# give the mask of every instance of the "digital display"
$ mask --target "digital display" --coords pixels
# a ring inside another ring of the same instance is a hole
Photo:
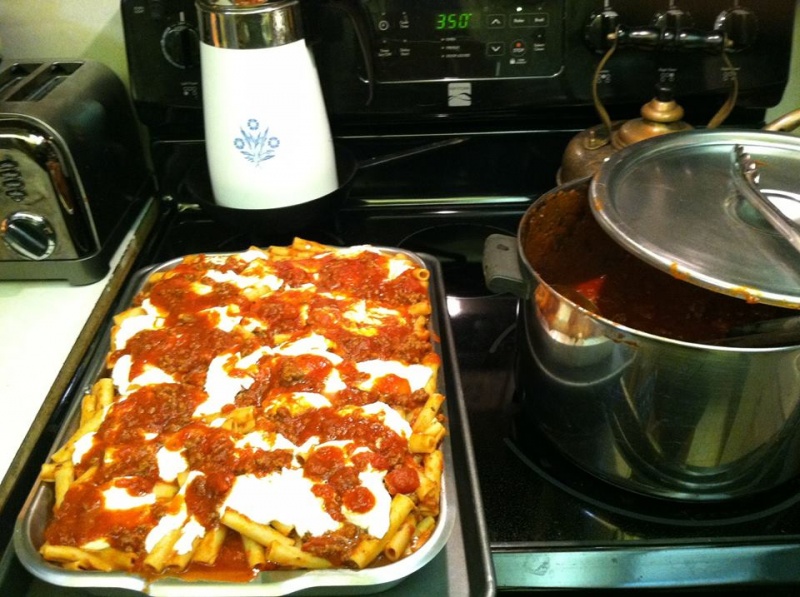
[[[469,28],[472,21],[473,13],[469,12],[441,12],[435,14],[435,31],[453,31],[470,29]]]
[[[419,0],[361,0],[360,4],[368,11],[374,27],[376,80],[387,83],[453,80],[458,81],[544,77],[556,77],[562,70],[565,0],[559,0]]]

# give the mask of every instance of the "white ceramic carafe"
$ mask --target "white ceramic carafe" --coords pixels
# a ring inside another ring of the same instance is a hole
[[[207,161],[215,201],[222,206],[245,209],[281,208],[307,202],[331,193],[338,188],[334,148],[323,97],[313,57],[304,40],[298,0],[197,0],[201,39],[201,72]]]

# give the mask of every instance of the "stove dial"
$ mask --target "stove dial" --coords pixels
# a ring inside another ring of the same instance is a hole
[[[608,50],[611,46],[610,35],[615,33],[620,23],[619,15],[612,7],[606,6],[603,10],[592,14],[584,29],[584,38],[589,47],[597,52],[602,53]]]
[[[197,30],[191,25],[184,20],[165,29],[162,35],[161,42],[161,47],[163,55],[168,62],[177,68],[186,69],[197,67],[200,59],[199,50],[199,38]]]
[[[667,11],[656,13],[653,19],[653,25],[661,30],[678,30],[693,27],[693,19],[689,13],[672,5]]]
[[[53,228],[45,217],[27,212],[16,212],[6,217],[0,224],[0,235],[9,247],[23,257],[30,260],[43,260],[50,256],[56,247],[56,236]]]
[[[733,8],[722,11],[717,17],[715,23],[715,28],[724,31],[727,38],[731,41],[732,49],[737,50],[742,50],[748,48],[754,44],[758,35],[758,20],[754,12],[746,8],[737,6]]]

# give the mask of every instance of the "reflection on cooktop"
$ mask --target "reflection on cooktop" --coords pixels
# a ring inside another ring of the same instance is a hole
[[[489,235],[497,233],[509,233],[504,229],[488,225],[464,223],[443,223],[412,232],[398,243],[400,247],[412,251],[430,254],[440,262],[443,270],[447,295],[458,297],[486,296],[490,294],[484,283],[482,262],[485,240]]]
[[[789,483],[778,489],[745,499],[705,502],[662,499],[633,492],[616,486],[587,472],[570,461],[551,443],[533,428],[531,418],[520,412],[511,416],[509,433],[504,440],[507,446],[532,472],[567,494],[584,502],[598,519],[603,519],[607,525],[627,524],[627,532],[633,532],[640,523],[699,529],[712,534],[729,534],[723,527],[735,528],[735,534],[746,528],[749,533],[767,530],[761,525],[800,503],[800,480]],[[521,397],[515,398],[515,402],[525,404],[524,389]],[[643,530],[644,535],[651,531]]]
[[[800,479],[779,488],[747,499],[709,503],[688,502],[648,497],[617,487],[585,471],[567,459],[537,428],[526,408],[525,388],[518,388],[516,380],[518,331],[516,324],[518,304],[512,297],[497,295],[488,297],[452,299],[451,317],[461,372],[465,401],[469,410],[471,432],[490,539],[495,550],[516,552],[554,543],[573,546],[634,546],[676,544],[705,544],[711,541],[763,543],[800,533]]]

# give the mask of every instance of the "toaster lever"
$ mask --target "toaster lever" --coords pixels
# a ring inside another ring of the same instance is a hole
[[[46,166],[48,171],[59,201],[63,207],[64,211],[71,215],[75,213],[75,206],[73,198],[62,167],[59,161],[51,157],[47,159]]]

